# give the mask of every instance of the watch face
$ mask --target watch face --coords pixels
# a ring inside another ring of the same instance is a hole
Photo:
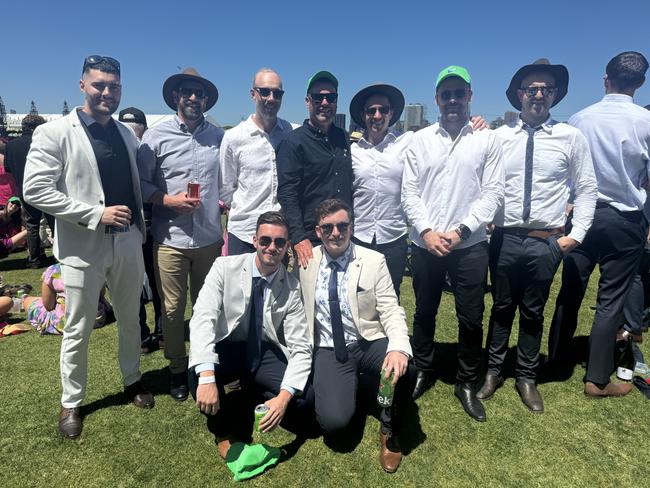
[[[462,224],[458,226],[458,231],[459,229],[460,233],[461,240],[466,240],[471,236],[471,232],[469,228]]]

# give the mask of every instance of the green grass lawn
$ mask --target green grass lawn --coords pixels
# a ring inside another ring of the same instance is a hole
[[[404,446],[407,454],[398,472],[390,476],[381,470],[378,460],[378,421],[369,415],[362,438],[351,452],[334,452],[319,438],[306,440],[288,459],[260,477],[248,482],[249,486],[321,486],[325,487],[386,486],[518,486],[649,486],[646,473],[649,432],[648,402],[636,389],[625,398],[596,400],[586,398],[582,391],[583,369],[578,365],[568,382],[540,384],[546,411],[541,415],[530,414],[520,401],[511,378],[486,405],[488,421],[480,424],[466,416],[453,394],[454,356],[457,328],[451,295],[443,296],[436,338],[443,377],[420,399],[412,412]],[[146,412],[124,402],[117,358],[117,329],[115,323],[93,332],[90,343],[89,375],[83,435],[76,442],[60,438],[57,431],[60,391],[58,359],[60,336],[40,336],[33,332],[0,339],[1,383],[0,451],[3,461],[0,471],[0,486],[226,486],[234,484],[224,463],[218,458],[213,439],[205,427],[205,421],[191,400],[179,404],[165,394],[167,383],[166,362],[160,350],[142,358],[143,379],[157,395],[155,409]],[[22,270],[26,253],[18,253],[0,262],[0,272],[10,284],[29,282],[39,291],[40,270]],[[587,336],[593,316],[595,276],[581,312],[578,335]],[[415,307],[409,278],[402,285],[403,303],[410,321]],[[290,444],[295,436],[279,429],[267,441],[276,446]],[[559,283],[559,272],[547,309],[547,329]],[[486,325],[491,301],[487,294],[485,321]],[[641,347],[647,357],[650,353],[647,342]]]

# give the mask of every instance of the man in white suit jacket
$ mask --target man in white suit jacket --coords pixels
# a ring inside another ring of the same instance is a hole
[[[383,470],[394,473],[401,461],[401,451],[397,438],[398,425],[397,410],[403,411],[412,389],[407,378],[414,380],[414,367],[407,376],[412,353],[408,335],[405,312],[399,305],[384,257],[380,253],[351,243],[352,229],[352,215],[349,205],[338,198],[323,201],[316,209],[316,232],[323,245],[315,247],[307,268],[300,268],[300,280],[307,319],[315,337],[313,383],[317,421],[327,433],[341,432],[349,423],[355,411],[358,377],[360,373],[374,378],[378,384],[381,373],[387,378],[393,375],[392,383],[395,387],[395,397],[392,406],[381,410],[380,439],[381,443],[380,460]]]
[[[253,408],[248,408],[245,419],[238,418],[237,408],[225,394],[224,386],[239,378],[244,391],[259,393],[258,397],[265,399],[270,412],[260,422],[261,431],[267,432],[276,427],[283,418],[289,406],[296,414],[311,407],[313,398],[306,386],[311,369],[312,355],[312,340],[301,299],[299,283],[294,276],[290,275],[282,264],[288,245],[288,225],[281,212],[264,212],[258,219],[253,243],[257,252],[218,258],[210,270],[198,297],[190,323],[189,387],[199,409],[208,416],[208,427],[217,439],[219,454],[225,458],[232,439],[243,440],[250,436]]]
[[[109,57],[93,55],[87,57],[84,63],[80,88],[85,97],[84,106],[74,110],[67,116],[37,128],[26,162],[24,192],[26,202],[56,218],[54,255],[60,261],[66,296],[66,323],[63,333],[60,358],[62,393],[59,431],[64,437],[73,438],[79,436],[82,429],[80,406],[84,398],[87,378],[88,342],[96,317],[97,303],[102,285],[108,283],[119,327],[119,361],[127,398],[140,408],[152,408],[154,403],[153,397],[140,382],[139,300],[144,270],[141,248],[144,232],[141,195],[135,157],[137,142],[131,130],[110,117],[119,105],[121,94],[119,61]]]

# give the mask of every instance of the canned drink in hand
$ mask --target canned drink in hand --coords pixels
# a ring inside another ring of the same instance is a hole
[[[255,415],[254,430],[255,432],[259,433],[261,432],[260,427],[260,422],[263,417],[269,412],[269,408],[266,404],[260,404],[255,407],[254,414]]]
[[[188,183],[187,188],[187,193],[189,198],[194,198],[199,199],[200,197],[200,185],[198,182],[192,181]]]
[[[380,382],[377,397],[378,406],[386,408],[391,406],[393,402],[394,391],[394,387],[392,383],[394,376],[394,372],[393,370],[387,379],[385,376],[385,371],[386,370],[382,369],[380,375]]]

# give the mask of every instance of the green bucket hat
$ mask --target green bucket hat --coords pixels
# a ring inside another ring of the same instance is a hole
[[[450,77],[459,77],[468,84],[471,85],[471,78],[467,70],[461,66],[451,65],[441,71],[438,76],[436,82],[436,89],[438,88],[441,82]]]
[[[234,481],[240,481],[252,478],[259,475],[272,466],[278,463],[280,456],[280,449],[263,444],[256,444],[250,445],[239,442],[232,445],[228,451],[226,459],[227,466],[233,474]]]

